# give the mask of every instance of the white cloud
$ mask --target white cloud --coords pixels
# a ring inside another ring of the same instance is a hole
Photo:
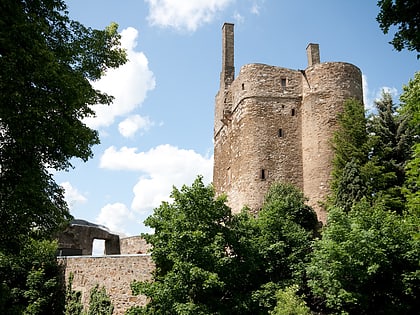
[[[68,182],[64,182],[60,184],[64,189],[64,197],[70,209],[74,208],[75,204],[80,203],[85,203],[87,200],[87,198]]]
[[[254,3],[251,8],[250,11],[252,14],[259,15],[260,13],[260,7],[258,3]]]
[[[394,87],[388,87],[384,86],[379,89],[376,94],[375,100],[378,100],[382,98],[382,93],[389,93],[392,97],[394,99],[399,95],[398,90]]]
[[[114,121],[115,117],[127,115],[142,104],[146,97],[148,91],[153,90],[155,86],[155,80],[153,72],[148,67],[148,60],[144,53],[136,51],[138,32],[135,28],[130,27],[121,31],[121,45],[127,52],[128,62],[117,69],[110,69],[99,81],[91,83],[95,88],[115,97],[114,102],[110,105],[95,105],[92,107],[96,114],[96,117],[85,118],[84,122],[90,127],[96,129],[99,127],[105,127],[111,125]]]
[[[191,1],[181,0],[145,0],[149,5],[149,12],[148,19],[151,25],[174,28],[178,30],[183,30],[194,31],[201,25],[211,22],[215,17],[217,13],[225,9],[234,0],[195,0]]]
[[[127,118],[121,122],[119,123],[118,127],[120,134],[127,138],[130,137],[134,136],[135,134],[138,130],[142,130],[146,131],[150,129],[154,124],[155,123],[149,119],[151,118],[147,117],[148,116],[143,117],[139,115],[132,115]]]
[[[211,182],[213,162],[213,157],[204,157],[192,150],[179,149],[179,148],[166,144],[167,145],[160,145],[146,152],[137,152],[137,148],[130,148],[124,147],[119,150],[112,146],[105,150],[100,162],[100,167],[115,170],[132,170],[139,171],[143,173],[136,185],[133,188],[134,196],[131,207],[135,211],[143,213],[148,212],[160,205],[162,201],[167,201],[173,186],[180,187],[184,184],[190,185],[198,175],[203,175],[203,179],[207,183]]]
[[[390,93],[395,102],[395,100],[399,94],[398,90],[394,87],[387,87],[385,86],[380,88],[373,91],[369,89],[367,77],[364,75],[362,75],[363,93],[363,103],[364,101],[365,108],[369,113],[372,112],[376,112],[375,101],[382,99],[382,93],[385,92]]]
[[[236,24],[241,24],[243,23],[245,19],[240,13],[236,11],[233,15],[233,19],[234,19]]]
[[[126,234],[125,231],[125,227],[129,221],[134,221],[134,216],[127,207],[127,206],[121,203],[114,203],[112,204],[107,204],[101,209],[99,214],[96,219],[96,223],[106,226],[111,232],[122,234]]]

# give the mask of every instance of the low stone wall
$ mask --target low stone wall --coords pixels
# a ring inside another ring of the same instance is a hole
[[[151,248],[151,245],[147,243],[145,239],[140,236],[130,236],[132,237],[120,238],[120,248],[121,254],[144,254],[148,253],[150,248]]]
[[[126,310],[132,306],[146,304],[146,296],[133,296],[130,287],[132,280],[152,280],[152,271],[156,268],[149,254],[139,254],[137,255],[126,255],[104,256],[95,257],[93,256],[84,256],[58,257],[59,261],[65,268],[66,283],[71,272],[74,276],[73,281],[73,289],[82,292],[82,302],[86,308],[89,302],[89,295],[91,288],[98,284],[105,287],[107,293],[110,297],[114,306],[114,315],[122,315]]]

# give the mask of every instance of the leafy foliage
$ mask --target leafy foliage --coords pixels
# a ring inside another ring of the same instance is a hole
[[[280,290],[276,293],[277,303],[276,307],[274,309],[269,315],[310,315],[311,313],[309,308],[306,304],[304,300],[297,294],[299,288],[297,285],[293,285],[282,290]]]
[[[61,269],[58,264],[56,258],[56,254],[57,246],[55,242],[47,241],[40,241],[31,239],[24,246],[19,253],[14,255],[7,253],[0,252],[0,313],[13,315],[18,314],[60,314],[64,308],[64,286],[61,275]]]
[[[371,115],[368,120],[364,116],[362,104],[352,101],[346,102],[344,111],[339,117],[340,128],[336,132],[333,139],[333,146],[335,153],[333,164],[332,204],[349,211],[354,204],[365,198],[373,202],[382,202],[389,209],[402,212],[405,206],[405,200],[402,190],[406,177],[405,167],[411,157],[413,144],[415,140],[415,132],[413,126],[409,124],[411,114],[398,112],[390,94],[384,92],[380,100],[375,101],[377,112]]]
[[[398,26],[398,31],[395,32],[393,40],[390,42],[398,52],[406,48],[411,51],[418,51],[417,59],[420,57],[420,31],[419,27],[420,15],[420,3],[416,0],[379,0],[378,4],[380,11],[377,17],[381,30],[386,34],[387,34],[392,26]]]
[[[107,295],[105,287],[99,287],[99,285],[96,285],[91,289],[90,294],[89,309],[87,315],[112,315],[114,307],[108,295]]]
[[[119,46],[119,37],[116,23],[102,31],[90,29],[75,21],[69,20],[64,0],[16,1],[7,1],[1,0],[0,5],[1,16],[0,23],[0,136],[0,221],[9,223],[4,225],[0,233],[0,246],[2,250],[19,251],[19,245],[27,241],[20,238],[29,235],[36,237],[49,237],[71,217],[63,197],[63,190],[55,183],[47,168],[59,170],[71,167],[70,159],[76,157],[85,161],[92,155],[91,146],[99,142],[97,132],[89,128],[82,122],[83,118],[94,115],[89,105],[100,103],[109,104],[113,98],[94,89],[89,80],[97,80],[109,68],[117,67],[125,62],[126,58],[124,51]]]
[[[414,139],[415,143],[412,149],[413,153],[411,159],[406,166],[406,178],[404,190],[405,197],[407,198],[407,206],[411,211],[416,212],[419,216],[420,204],[420,72],[417,72],[412,80],[410,80],[407,86],[404,86],[404,91],[400,98],[402,102],[401,113],[408,117],[408,122],[410,126],[414,131]]]
[[[362,166],[367,163],[369,150],[368,141],[368,135],[366,130],[367,120],[365,116],[363,105],[359,101],[351,99],[345,102],[343,112],[338,115],[338,119],[340,127],[334,134],[332,144],[335,153],[333,161],[332,184],[331,184],[333,193],[332,198],[332,203],[342,207],[348,211],[354,203],[367,194],[367,181],[363,173]]]
[[[415,314],[418,310],[420,301],[419,297],[420,279],[418,259],[420,252],[418,232],[419,221],[417,217],[396,214],[379,205],[373,208],[367,202],[360,202],[348,214],[339,208],[330,209],[327,227],[324,232],[322,240],[315,243],[315,249],[312,260],[308,267],[309,284],[314,294],[324,299],[326,308],[330,312],[345,314]]]
[[[279,184],[272,187],[258,218],[254,218],[245,210],[237,215],[233,215],[225,203],[225,197],[214,198],[213,187],[204,185],[200,176],[190,187],[184,186],[179,190],[175,188],[172,193],[173,203],[164,203],[144,222],[155,230],[155,234],[144,236],[153,247],[152,256],[156,266],[154,281],[150,283],[134,282],[132,286],[134,294],[144,294],[150,298],[150,302],[145,308],[133,308],[126,314],[266,314],[276,305],[276,292],[283,287],[302,281],[304,276],[304,267],[303,262],[307,259],[314,227],[317,221],[314,212],[304,204],[303,194],[291,186]]]
[[[65,301],[66,299],[65,308],[65,315],[82,315],[83,313],[83,305],[81,301],[81,293],[82,292],[73,290],[73,289],[72,285],[74,276],[72,272],[69,277],[68,282],[66,289],[66,294]]]
[[[405,202],[401,190],[405,180],[405,166],[407,162],[411,157],[411,148],[413,144],[413,132],[408,123],[409,117],[398,112],[390,94],[384,92],[381,99],[375,102],[378,113],[370,118],[368,126],[369,138],[369,145],[371,149],[369,167],[365,170],[370,172],[367,177],[370,179],[369,185],[370,187],[369,194],[377,196],[386,202],[386,206],[390,209],[402,211]]]

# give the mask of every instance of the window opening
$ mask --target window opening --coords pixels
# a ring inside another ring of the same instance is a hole
[[[105,255],[105,240],[103,239],[95,239],[93,240],[92,249],[92,255],[95,256],[101,256]]]
[[[260,178],[262,180],[266,180],[267,176],[268,175],[266,170],[265,169],[261,169]]]
[[[291,111],[291,115],[294,116],[295,116],[296,113],[294,107]]]
[[[283,137],[284,135],[284,133],[282,129],[280,128],[278,131],[278,135],[279,137]]]
[[[287,82],[286,78],[281,78],[281,87],[284,88],[286,87],[287,83]]]
[[[244,84],[243,82],[242,84],[242,90],[244,90],[245,89]]]

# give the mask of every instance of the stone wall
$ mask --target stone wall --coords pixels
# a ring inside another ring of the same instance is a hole
[[[228,202],[234,213],[239,212],[244,205],[256,210],[260,208],[266,191],[273,182],[281,180],[292,183],[303,189],[302,177],[301,142],[300,128],[301,82],[302,74],[298,71],[261,64],[250,64],[242,67],[238,76],[231,85],[229,89],[231,97],[230,106],[225,104],[225,119],[224,124],[219,133],[215,135],[214,182],[217,192],[227,192],[229,197]]]
[[[147,244],[146,240],[140,236],[130,236],[132,237],[121,238],[120,241],[120,248],[121,254],[144,254],[148,253],[151,247],[149,244]]]
[[[82,302],[86,308],[89,301],[89,291],[96,285],[105,286],[107,293],[110,297],[114,306],[114,315],[122,315],[126,310],[132,306],[146,304],[146,296],[133,296],[130,287],[130,283],[134,280],[142,280],[146,281],[152,279],[152,272],[155,266],[149,254],[142,254],[138,255],[122,255],[94,257],[90,256],[58,257],[60,263],[64,265],[65,269],[65,277],[67,282],[71,273],[74,275],[73,284],[73,289],[82,292]]]

